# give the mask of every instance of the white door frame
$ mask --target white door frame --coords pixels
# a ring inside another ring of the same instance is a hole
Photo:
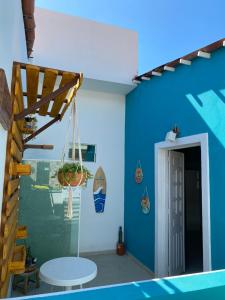
[[[210,215],[210,192],[209,169],[208,137],[207,133],[195,135],[179,138],[174,142],[165,141],[155,144],[155,273],[156,277],[163,277],[168,276],[168,209],[168,151],[172,150],[197,146],[201,146],[201,172],[202,194],[202,219],[203,241],[203,271],[211,271],[211,248]]]

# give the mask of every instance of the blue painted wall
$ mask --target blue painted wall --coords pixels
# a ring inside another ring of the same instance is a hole
[[[180,137],[209,132],[209,140],[211,212],[212,267],[216,269],[225,268],[225,148],[225,49],[223,48],[212,54],[212,59],[197,58],[193,61],[192,66],[178,66],[175,72],[164,72],[162,77],[155,77],[151,80],[143,82],[126,97],[126,136],[125,159],[125,239],[128,251],[136,257],[152,270],[154,270],[154,224],[155,220],[154,211],[155,207],[154,198],[154,144],[165,139],[166,132],[170,130],[174,124],[178,125],[181,131]],[[148,189],[151,203],[151,211],[149,215],[143,215],[139,202],[146,185]],[[140,158],[144,174],[144,182],[138,186],[134,180],[134,173],[138,159]]]

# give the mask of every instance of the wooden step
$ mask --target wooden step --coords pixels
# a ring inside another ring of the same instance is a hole
[[[9,271],[14,274],[20,274],[25,272],[25,268],[26,254],[26,249],[24,245],[18,245],[20,246],[15,246],[13,253],[12,259],[8,266],[9,266]]]
[[[16,232],[16,239],[26,239],[28,236],[27,226],[21,225],[22,226],[18,226]]]

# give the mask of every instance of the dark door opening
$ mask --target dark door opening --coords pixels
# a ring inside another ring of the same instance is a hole
[[[175,150],[184,153],[184,194],[185,226],[184,234],[185,236],[185,273],[194,273],[203,271],[203,252],[202,229],[202,202],[201,179],[201,147],[192,147],[179,150]]]

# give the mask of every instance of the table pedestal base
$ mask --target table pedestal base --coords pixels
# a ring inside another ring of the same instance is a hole
[[[66,286],[65,289],[65,291],[70,291],[74,288],[71,286]],[[82,283],[80,286],[80,289],[84,288],[83,287]]]

